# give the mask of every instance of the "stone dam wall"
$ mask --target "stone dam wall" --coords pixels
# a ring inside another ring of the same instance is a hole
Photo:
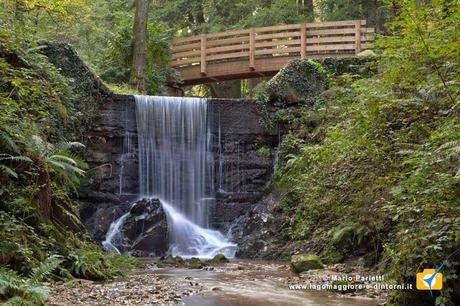
[[[237,99],[208,99],[208,122],[211,126],[212,133],[211,137],[214,159],[214,188],[216,199],[211,215],[211,226],[226,232],[231,223],[251,209],[262,197],[266,191],[272,174],[275,151],[278,141],[277,135],[265,133],[259,124],[254,100]],[[111,222],[128,209],[129,204],[138,192],[137,134],[134,95],[112,95],[103,105],[93,128],[87,133],[84,141],[88,149],[86,160],[91,166],[89,183],[79,192],[79,200],[82,204],[81,217],[95,240],[102,241]]]

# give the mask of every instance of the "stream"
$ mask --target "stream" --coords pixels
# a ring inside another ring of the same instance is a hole
[[[286,265],[273,263],[244,261],[238,261],[230,264],[223,270],[211,271],[180,269],[166,269],[159,271],[159,275],[179,282],[186,277],[190,277],[207,289],[201,294],[184,297],[182,305],[189,306],[241,306],[284,305],[288,306],[303,305],[325,305],[343,306],[347,305],[366,306],[376,305],[375,300],[356,298],[346,298],[325,293],[312,291],[289,290],[286,282],[296,277],[288,269]]]
[[[173,268],[175,267],[157,268],[152,259],[145,259],[145,269],[138,270],[127,276],[119,278],[114,281],[105,283],[99,283],[88,281],[76,281],[52,285],[52,293],[46,305],[173,305],[196,306],[235,306],[284,305],[289,306],[300,305],[337,306],[353,305],[358,306],[375,306],[382,300],[375,298],[366,297],[366,293],[355,294],[343,294],[325,291],[295,290],[289,290],[289,284],[295,284],[302,283],[303,279],[289,271],[288,265],[283,263],[248,260],[236,260],[227,264],[205,267],[201,269]],[[310,279],[319,279],[322,272],[317,272],[321,274],[311,274]]]

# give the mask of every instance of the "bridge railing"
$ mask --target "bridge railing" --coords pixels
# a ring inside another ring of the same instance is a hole
[[[232,61],[248,61],[249,69],[256,70],[256,60],[270,57],[295,56],[302,58],[312,58],[354,55],[366,49],[371,49],[374,38],[374,29],[366,27],[366,20],[353,20],[349,21],[319,22],[254,28],[249,29],[206,34],[182,38],[172,39],[172,55],[171,66],[176,68],[199,65],[202,74],[206,74],[208,64],[215,62]]]

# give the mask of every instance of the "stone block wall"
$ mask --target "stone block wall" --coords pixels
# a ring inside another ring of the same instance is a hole
[[[262,196],[270,180],[273,164],[274,149],[277,145],[278,137],[264,132],[259,124],[254,101],[237,99],[209,99],[209,122],[212,132],[212,147],[214,155],[214,185],[216,200],[212,211],[211,222],[212,226],[225,231],[231,222],[248,211]],[[80,193],[80,200],[83,204],[81,214],[83,220],[96,240],[102,240],[104,231],[127,207],[129,202],[138,191],[137,133],[134,96],[129,95],[112,95],[101,108],[96,124],[84,138],[88,149],[87,161],[91,166],[91,178],[87,185]]]

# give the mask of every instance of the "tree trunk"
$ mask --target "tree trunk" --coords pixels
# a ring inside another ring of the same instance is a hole
[[[50,219],[51,215],[51,192],[49,174],[46,169],[41,169],[38,175],[37,183],[38,187],[37,195],[39,208],[41,214],[44,219]]]
[[[133,56],[131,73],[130,82],[130,86],[141,94],[145,94],[146,91],[145,86],[145,72],[146,50],[146,35],[148,18],[149,4],[149,0],[135,0],[135,15],[133,31],[134,37],[134,41]]]

